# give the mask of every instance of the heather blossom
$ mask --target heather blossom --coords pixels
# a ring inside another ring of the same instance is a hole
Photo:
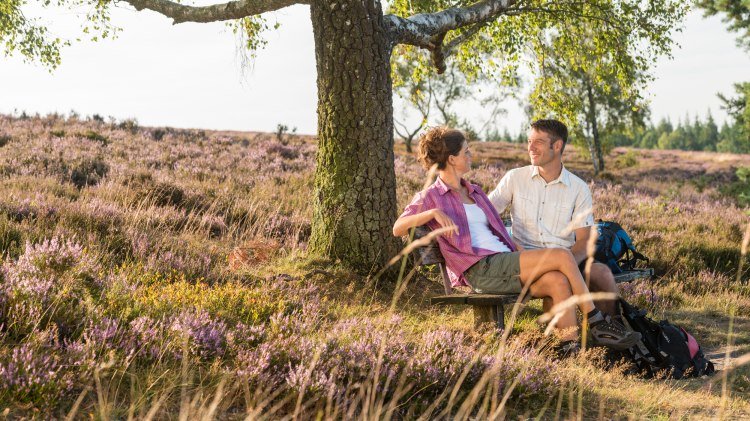
[[[171,320],[171,329],[176,332],[182,335],[186,335],[190,343],[191,350],[201,357],[209,357],[222,356],[226,350],[227,332],[228,330],[226,325],[223,321],[214,319],[204,310],[193,311],[185,310]]]

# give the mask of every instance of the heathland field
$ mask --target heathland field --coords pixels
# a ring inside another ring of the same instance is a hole
[[[750,369],[743,365],[750,347],[750,276],[740,250],[749,220],[747,210],[750,156],[693,152],[616,149],[608,156],[608,171],[594,179],[586,161],[569,147],[566,166],[592,184],[596,217],[621,222],[657,271],[655,281],[625,286],[624,295],[659,319],[667,318],[691,331],[722,370],[712,377],[686,380],[653,380],[627,374],[627,366],[608,363],[597,349],[563,361],[552,356],[550,343],[535,320],[541,313],[538,300],[525,307],[507,342],[491,331],[474,332],[471,309],[429,307],[428,298],[443,291],[439,278],[424,267],[396,294],[398,280],[360,276],[341,264],[305,254],[310,230],[312,184],[316,149],[314,137],[138,127],[133,121],[109,122],[55,116],[28,118],[0,116],[0,412],[9,418],[220,418],[224,419],[333,418],[459,419],[474,418],[741,418],[750,416]],[[476,168],[468,177],[489,191],[508,169],[527,164],[522,144],[477,143],[473,146]],[[426,172],[397,144],[398,201],[402,207],[425,182]]]

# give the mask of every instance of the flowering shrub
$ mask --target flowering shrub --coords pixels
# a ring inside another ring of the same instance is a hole
[[[7,261],[2,266],[3,279],[0,285],[0,320],[12,332],[22,337],[37,328],[43,329],[49,324],[56,325],[64,336],[74,335],[79,331],[93,305],[92,294],[99,290],[101,283],[97,276],[97,267],[91,256],[86,253],[81,245],[71,240],[53,239],[36,244],[27,243],[23,254],[15,261]]]

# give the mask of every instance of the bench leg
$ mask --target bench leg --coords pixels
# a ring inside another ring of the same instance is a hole
[[[475,322],[475,329],[486,323],[490,323],[494,327],[501,330],[505,329],[504,316],[504,309],[502,304],[497,305],[485,306],[473,306]]]

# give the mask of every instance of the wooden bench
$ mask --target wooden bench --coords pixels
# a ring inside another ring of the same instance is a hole
[[[415,257],[419,266],[426,265],[437,265],[440,271],[445,291],[445,295],[430,297],[430,305],[468,305],[472,306],[474,314],[475,328],[486,323],[490,323],[499,329],[505,329],[504,310],[504,305],[518,302],[518,295],[514,294],[501,295],[497,294],[454,293],[452,288],[443,257],[435,240],[425,246],[415,249]],[[654,272],[652,268],[646,268],[628,271],[615,275],[615,280],[618,284],[652,277]],[[414,239],[422,238],[430,232],[429,228],[422,226],[416,228]]]

